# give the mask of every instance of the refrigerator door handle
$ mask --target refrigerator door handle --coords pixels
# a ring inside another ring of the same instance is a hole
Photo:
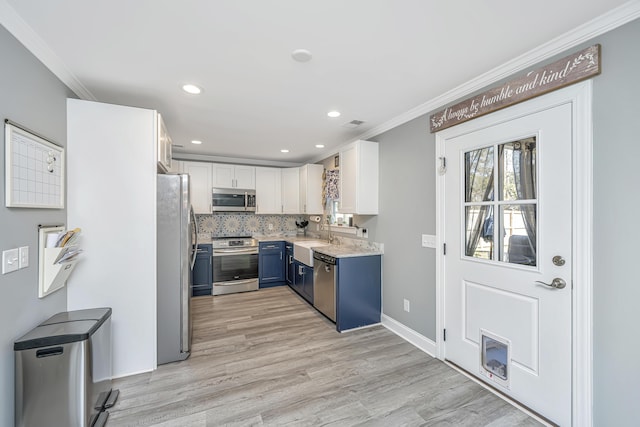
[[[193,206],[190,206],[190,215],[192,219],[193,223],[193,226],[195,230],[195,238],[193,244],[192,253],[191,266],[191,270],[193,270],[195,264],[198,245],[198,231],[199,233],[197,222],[194,211]]]

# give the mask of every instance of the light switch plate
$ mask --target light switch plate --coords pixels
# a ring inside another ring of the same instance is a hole
[[[423,234],[422,237],[422,247],[435,248],[436,246],[436,237],[435,235],[431,235]]]
[[[19,248],[19,267],[20,269],[25,268],[29,266],[29,248],[28,246],[24,246]]]
[[[2,274],[6,274],[15,271],[19,269],[19,251],[16,247],[16,249],[6,250],[2,252]]]

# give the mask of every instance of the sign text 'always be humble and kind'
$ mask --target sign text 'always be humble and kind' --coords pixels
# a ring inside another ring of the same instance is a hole
[[[515,104],[586,79],[599,74],[601,70],[600,63],[600,45],[596,44],[539,69],[527,73],[526,75],[489,90],[436,113],[430,116],[430,129],[432,133]]]

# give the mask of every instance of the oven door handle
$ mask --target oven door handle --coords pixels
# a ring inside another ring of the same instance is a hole
[[[253,253],[258,254],[258,249],[256,248],[252,248],[248,249],[215,249],[213,252],[214,256],[217,254],[223,255],[243,254],[247,254],[247,253],[251,254]]]

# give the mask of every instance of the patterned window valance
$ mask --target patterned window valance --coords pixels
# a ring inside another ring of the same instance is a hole
[[[339,199],[339,170],[328,170],[324,172],[323,189],[323,198],[326,204],[327,200],[334,200],[334,201]]]

